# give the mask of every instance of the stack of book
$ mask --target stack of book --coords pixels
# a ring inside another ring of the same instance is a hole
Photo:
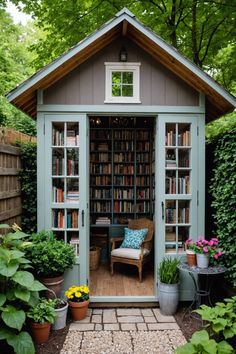
[[[70,203],[78,202],[79,198],[79,191],[75,191],[71,190],[72,191],[68,191],[67,194],[66,200],[69,204]]]
[[[74,248],[76,256],[80,255],[79,254],[79,238],[75,237],[72,237],[70,241],[70,245]]]
[[[79,135],[76,135],[76,134],[75,130],[67,130],[67,140],[66,142],[68,146],[79,146]]]
[[[98,217],[96,220],[96,225],[110,225],[111,222],[109,218],[107,217]]]

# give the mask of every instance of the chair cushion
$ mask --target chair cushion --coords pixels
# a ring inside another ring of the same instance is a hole
[[[119,248],[112,250],[111,255],[111,256],[118,257],[133,259],[140,259],[141,249],[122,248],[121,248]],[[143,254],[146,255],[150,253],[151,252],[147,249],[144,249]]]
[[[147,236],[148,231],[147,227],[146,229],[132,230],[134,229],[125,228],[124,231],[125,231],[124,235],[124,239],[120,247],[121,248],[127,248],[136,249],[140,249],[141,244]]]

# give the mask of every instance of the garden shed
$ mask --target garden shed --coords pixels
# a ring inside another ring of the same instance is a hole
[[[52,229],[56,237],[72,244],[77,255],[77,263],[67,275],[64,288],[75,283],[86,283],[90,285],[92,302],[152,302],[158,298],[156,287],[158,264],[165,255],[185,257],[184,243],[191,236],[194,240],[199,235],[204,235],[205,181],[205,123],[232,111],[236,105],[236,100],[209,76],[138,21],[128,9],[124,8],[110,21],[10,92],[7,97],[10,102],[37,121],[38,157],[38,229]],[[131,265],[115,265],[114,276],[110,275],[108,266],[111,249],[111,239],[122,235],[129,220],[151,219],[155,222],[151,248],[145,251],[150,257],[143,270],[142,283]],[[89,256],[90,244],[101,248],[101,264],[98,270],[89,271]],[[182,300],[190,299],[192,295],[187,279],[182,279]]]

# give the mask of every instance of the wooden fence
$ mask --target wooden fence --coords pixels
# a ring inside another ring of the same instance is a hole
[[[20,184],[18,178],[18,174],[21,167],[20,150],[18,147],[14,146],[17,141],[25,142],[30,141],[36,141],[36,138],[33,138],[25,134],[13,131],[12,129],[0,128],[0,223],[6,223],[10,225],[14,223],[21,224],[21,214],[22,210],[21,205],[21,195]]]

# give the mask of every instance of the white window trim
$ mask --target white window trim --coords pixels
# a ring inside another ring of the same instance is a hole
[[[140,98],[140,69],[141,63],[137,62],[121,63],[123,62],[106,62],[104,63],[105,67],[105,99],[104,103],[141,103]],[[115,72],[113,71],[125,72],[129,71],[133,72],[133,96],[131,97],[116,97],[112,96],[112,72]]]

